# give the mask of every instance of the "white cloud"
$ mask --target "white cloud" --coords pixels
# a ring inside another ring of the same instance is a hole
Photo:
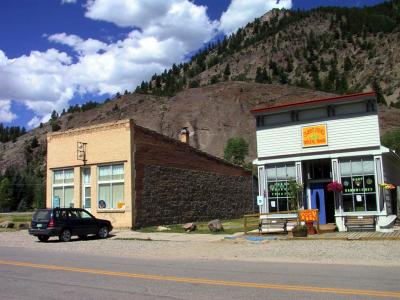
[[[86,16],[93,19],[105,21],[132,28],[131,32],[123,39],[108,43],[94,39],[84,39],[75,34],[59,33],[43,36],[53,43],[66,45],[73,50],[74,57],[55,49],[50,49],[45,52],[33,51],[28,55],[10,59],[0,50],[0,97],[23,102],[28,108],[34,111],[35,117],[29,122],[30,126],[37,125],[48,117],[52,110],[62,110],[76,94],[113,94],[126,90],[132,90],[143,80],[147,80],[155,73],[159,73],[168,68],[175,62],[183,61],[187,53],[194,51],[215,36],[217,24],[208,19],[205,6],[198,6],[187,0],[155,0],[151,1],[143,0],[115,0],[111,1],[95,0],[86,3]],[[186,30],[181,30],[184,24]]]
[[[130,28],[131,32],[120,40],[106,42],[91,38],[85,39],[75,34],[55,33],[43,35],[56,46],[62,44],[71,48],[71,55],[53,48],[46,51],[33,51],[27,55],[9,59],[0,49],[0,99],[11,99],[1,101],[0,120],[11,120],[17,117],[11,111],[11,101],[20,101],[33,111],[35,115],[28,125],[32,127],[48,120],[52,110],[60,111],[67,106],[70,100],[78,94],[84,95],[88,93],[100,95],[132,90],[143,80],[147,80],[155,73],[159,73],[168,68],[174,63],[178,63],[184,60],[186,55],[198,49],[206,42],[210,41],[218,32],[219,22],[208,19],[206,7],[197,5],[188,0],[88,0],[85,6],[86,17],[99,21],[111,22],[121,27]],[[275,5],[275,1],[259,0],[246,1],[240,0],[233,0],[221,19],[221,30],[229,32],[253,19],[273,7],[289,7],[291,0],[281,0],[279,5]],[[63,3],[76,2],[63,0]]]
[[[260,17],[267,12],[275,8],[284,9],[282,8],[290,9],[292,6],[292,0],[250,0],[232,0],[228,8],[222,15],[220,21],[220,25],[219,29],[228,35],[234,32],[239,28],[244,26],[248,23],[252,21],[256,18]]]
[[[63,44],[69,46],[81,55],[97,53],[98,51],[106,49],[107,45],[101,41],[89,38],[90,39],[84,40],[76,35],[68,35],[65,33],[54,34],[49,36],[48,39],[53,42]]]
[[[0,100],[0,122],[6,122],[4,123],[10,122],[17,118],[17,116],[13,113],[11,111],[11,101],[9,100]]]
[[[61,0],[61,4],[75,4],[77,1],[78,0]]]

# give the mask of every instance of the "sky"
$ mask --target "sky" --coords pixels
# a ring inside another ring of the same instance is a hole
[[[7,126],[22,126],[31,129],[48,120],[53,109],[60,112],[72,104],[81,104],[88,101],[102,101],[118,92],[131,91],[143,80],[147,81],[154,74],[169,68],[174,63],[179,63],[188,60],[191,54],[218,37],[230,34],[273,8],[300,9],[305,10],[321,6],[369,6],[383,1],[381,0],[208,0],[0,0],[0,122]]]

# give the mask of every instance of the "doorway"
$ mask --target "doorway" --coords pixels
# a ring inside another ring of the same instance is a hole
[[[325,201],[325,192],[323,183],[316,183],[314,184],[310,184],[311,204],[311,208],[314,209],[318,209],[319,213],[319,220],[320,224],[326,224],[326,220]]]
[[[327,185],[332,181],[331,160],[329,159],[322,159],[309,161],[304,162],[305,173],[303,178],[304,182],[308,185],[309,189],[309,195],[310,199],[311,209],[319,209],[319,216],[320,224],[335,223],[335,211],[334,196],[332,192],[328,192]]]
[[[82,200],[81,198],[82,208],[83,208],[89,211],[91,210],[91,171],[90,167],[86,167],[82,168]]]

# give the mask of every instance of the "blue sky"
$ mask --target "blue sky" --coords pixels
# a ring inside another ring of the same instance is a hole
[[[90,100],[101,101],[119,91],[132,90],[143,80],[148,80],[152,74],[160,72],[175,62],[180,62],[203,45],[221,34],[230,34],[250,21],[275,7],[293,9],[308,9],[324,5],[359,6],[371,5],[384,1],[378,0],[330,0],[322,1],[300,0],[105,0],[0,0],[0,121],[8,126],[17,125],[31,128],[47,120],[52,110],[60,111],[72,104],[82,103]]]

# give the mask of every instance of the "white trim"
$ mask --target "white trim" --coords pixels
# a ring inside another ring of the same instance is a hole
[[[258,159],[253,160],[253,164],[257,165],[272,164],[283,163],[297,161],[311,160],[324,159],[331,159],[347,157],[362,156],[374,156],[382,154],[382,149],[375,149],[377,150],[354,151],[344,152],[340,153],[336,152],[321,154],[317,154],[298,156],[287,157],[277,158],[268,158],[262,159],[256,158]]]

